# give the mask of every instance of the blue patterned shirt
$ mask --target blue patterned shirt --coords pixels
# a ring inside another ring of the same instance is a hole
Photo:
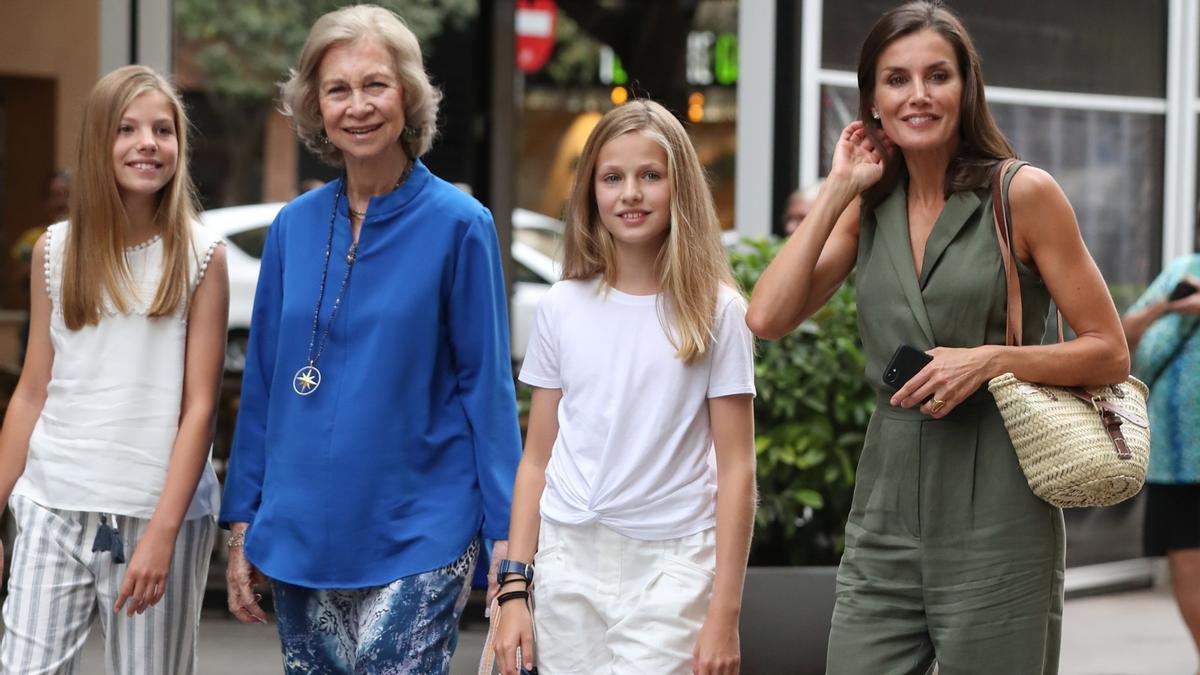
[[[1200,414],[1200,365],[1200,317],[1167,313],[1151,324],[1141,339],[1133,358],[1134,374],[1152,387],[1149,408],[1151,424],[1151,452],[1147,482],[1172,484],[1183,483],[1200,483]],[[1200,276],[1200,253],[1176,259],[1167,266],[1129,311],[1136,311],[1166,299],[1174,287],[1188,274]]]

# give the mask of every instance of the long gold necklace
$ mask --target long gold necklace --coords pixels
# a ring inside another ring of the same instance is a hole
[[[337,210],[345,184],[344,179],[336,194],[330,218],[329,232],[323,265],[321,281],[313,319],[313,324],[307,353],[308,363],[297,371],[293,379],[293,389],[299,396],[309,396],[317,390],[321,382],[321,373],[316,365],[323,351],[350,277],[356,257],[358,241],[353,240],[346,255],[347,267],[337,296],[334,302],[328,322],[318,345],[316,340],[319,326],[319,317],[327,280]],[[314,355],[314,346],[318,347]]]
[[[319,317],[325,291],[338,205],[346,187],[347,180],[344,176],[337,192],[330,217],[329,232],[323,265],[322,274],[307,354],[309,362],[297,371],[293,379],[293,391],[300,396],[309,396],[319,388],[323,377],[316,365],[324,349],[341,302],[348,284],[357,255],[357,249],[363,232],[360,228],[359,238],[352,241],[346,255],[347,266],[339,290],[332,307],[330,316],[318,344]],[[397,188],[407,180],[415,163],[411,159],[396,184]],[[365,212],[358,212],[349,207],[349,198],[347,194],[348,209],[350,213],[361,219],[365,219]]]

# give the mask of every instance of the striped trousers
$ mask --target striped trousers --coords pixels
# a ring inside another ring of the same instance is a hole
[[[179,532],[166,583],[168,588],[160,603],[133,617],[113,611],[127,565],[113,563],[111,553],[91,551],[101,514],[46,508],[17,495],[10,502],[17,526],[7,598],[3,606],[4,634],[0,649],[0,673],[26,675],[75,674],[79,670],[79,653],[87,637],[94,613],[99,615],[105,643],[105,668],[107,675],[189,675],[196,671],[196,644],[200,611],[216,529],[212,516],[185,521]],[[130,559],[150,520],[116,515],[115,523],[125,544],[126,557]]]

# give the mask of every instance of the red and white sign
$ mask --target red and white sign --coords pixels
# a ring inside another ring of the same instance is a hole
[[[516,49],[516,60],[518,68],[525,73],[532,73],[541,69],[548,61],[553,49],[556,30],[557,7],[555,0],[517,0],[515,19]]]

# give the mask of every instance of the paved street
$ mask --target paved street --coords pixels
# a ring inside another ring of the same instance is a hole
[[[1068,600],[1065,611],[1063,648],[1060,675],[1194,675],[1197,671],[1197,659],[1187,633],[1168,589],[1155,589]]]
[[[274,625],[246,625],[228,618],[224,610],[206,609],[200,630],[200,660],[199,675],[278,675],[282,673],[280,652]],[[451,675],[476,675],[478,668],[478,659],[485,637],[485,624],[478,622],[470,624],[461,632],[459,646],[452,664]],[[104,675],[103,662],[103,647],[98,623],[94,625],[86,647],[80,675]]]
[[[1197,660],[1169,593],[1164,589],[1154,589],[1068,600],[1066,607],[1061,675],[1194,675],[1197,670]],[[279,654],[273,626],[245,626],[228,619],[218,610],[207,610],[201,629],[201,674],[206,675],[279,675],[281,671]],[[483,623],[473,623],[463,632],[451,675],[470,675],[476,672],[477,660],[484,638]],[[102,654],[98,627],[87,645],[82,674],[103,675]]]

